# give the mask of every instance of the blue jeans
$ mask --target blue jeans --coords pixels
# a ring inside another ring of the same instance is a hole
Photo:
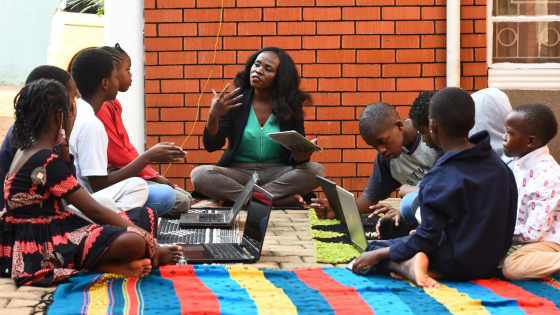
[[[149,195],[145,205],[143,206],[148,207],[157,212],[158,216],[160,216],[170,211],[173,207],[175,203],[176,199],[176,194],[174,189],[168,185],[154,183],[148,185],[149,191]]]
[[[414,201],[418,197],[419,191],[414,191],[404,196],[401,200],[399,209],[401,216],[407,223],[413,227],[418,227],[418,222],[415,216],[416,209],[412,209],[412,205]],[[420,182],[416,185],[419,186]]]

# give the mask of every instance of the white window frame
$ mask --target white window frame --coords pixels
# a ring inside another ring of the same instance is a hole
[[[540,90],[560,90],[560,63],[540,63],[536,64],[526,63],[492,63],[494,45],[493,30],[494,22],[549,22],[560,21],[560,16],[556,15],[538,16],[493,16],[493,0],[487,0],[487,54],[488,76],[488,86],[503,89]]]

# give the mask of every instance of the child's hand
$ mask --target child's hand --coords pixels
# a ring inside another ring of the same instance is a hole
[[[379,204],[375,204],[377,205],[370,206],[369,209],[375,211],[369,216],[371,217],[377,215],[381,213],[386,213],[392,210],[394,210],[395,209],[387,205]]]
[[[320,219],[334,219],[336,216],[329,203],[327,199],[313,198],[311,199],[312,203],[309,208],[314,208],[317,216]]]
[[[378,235],[379,238],[381,238],[380,229],[380,227],[382,220],[391,219],[395,220],[395,226],[399,226],[399,223],[401,219],[401,215],[399,210],[392,208],[391,209],[391,210],[378,220],[376,227],[376,231]],[[373,214],[369,216],[371,217]]]
[[[352,267],[352,272],[359,275],[363,268],[370,266],[374,266],[378,264],[381,260],[378,254],[378,251],[376,250],[377,251],[365,252],[358,257],[354,263]]]
[[[179,147],[174,145],[174,143],[167,142],[163,142],[156,145],[144,153],[148,158],[151,163],[166,163],[179,162],[186,157],[186,153],[183,149]]]
[[[211,102],[211,105],[209,113],[209,118],[218,119],[224,115],[231,110],[240,107],[242,103],[238,103],[244,95],[234,96],[239,90],[239,87],[226,95],[226,91],[230,85],[229,82],[219,95],[212,89],[214,97]]]
[[[170,181],[166,178],[160,175],[157,176],[157,177],[150,179],[153,181],[160,184],[167,185],[171,186],[173,188],[177,187],[177,185]]]

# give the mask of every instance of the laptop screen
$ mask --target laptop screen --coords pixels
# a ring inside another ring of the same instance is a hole
[[[255,172],[245,186],[241,194],[239,195],[234,204],[230,210],[227,214],[228,217],[235,216],[247,200],[248,197],[251,192],[254,185],[258,179],[258,176],[256,172]]]
[[[262,247],[269,219],[272,201],[272,195],[255,185],[254,187],[252,196],[250,202],[244,229],[243,240],[244,245],[252,245],[247,248],[254,256],[253,250],[260,252]]]
[[[362,252],[366,249],[367,243],[359,210],[356,203],[355,198],[353,194],[338,186],[337,185],[337,190],[344,214],[346,221],[354,247],[359,251]]]

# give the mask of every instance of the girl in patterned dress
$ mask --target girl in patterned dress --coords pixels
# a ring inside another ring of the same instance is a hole
[[[18,149],[4,183],[5,208],[0,214],[0,273],[4,276],[11,276],[18,285],[48,286],[60,282],[81,271],[95,270],[121,274],[126,277],[142,277],[147,275],[159,265],[178,263],[182,255],[182,249],[178,246],[158,248],[155,236],[157,229],[157,214],[149,208],[138,208],[118,214],[100,205],[81,188],[71,171],[60,157],[52,152],[52,148],[70,136],[76,111],[69,101],[66,88],[56,81],[42,79],[25,86],[18,95],[15,102],[14,144]],[[62,199],[66,199],[85,214],[93,223],[65,209]]]

